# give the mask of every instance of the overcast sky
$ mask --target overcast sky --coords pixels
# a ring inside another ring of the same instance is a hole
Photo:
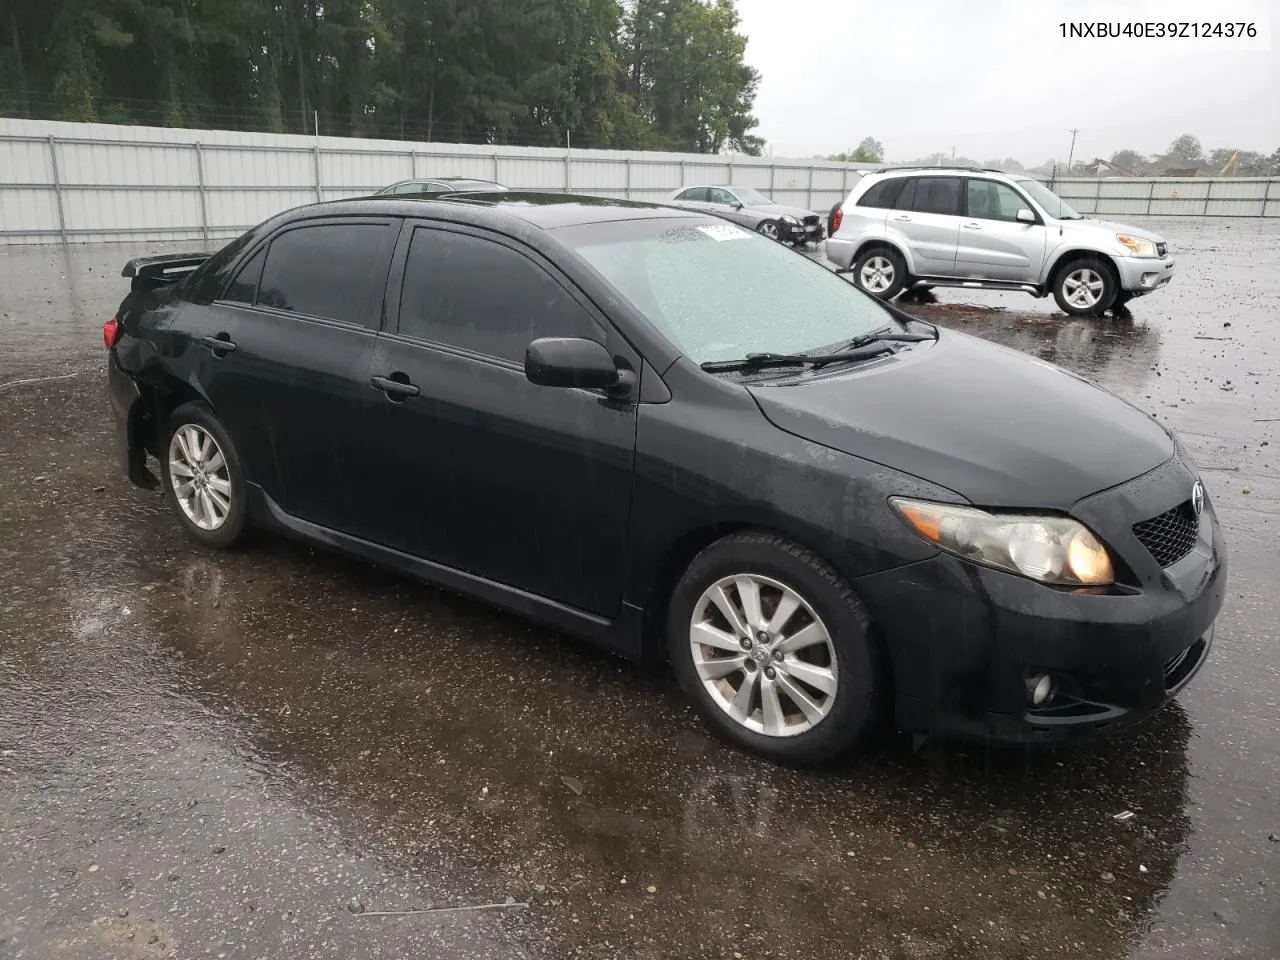
[[[1079,129],[1075,158],[1107,157],[1120,148],[1159,153],[1182,132],[1198,135],[1206,150],[1225,145],[1270,153],[1280,147],[1280,46],[1274,40],[1277,0],[1222,0],[1215,4],[1182,0],[736,0],[747,41],[746,60],[763,74],[755,106],[761,134],[777,157],[823,155],[847,149],[869,134],[883,142],[889,160],[909,160],[952,149],[977,161],[1011,156],[1029,165],[1067,156],[1073,126]],[[1163,39],[1062,39],[1059,23],[1072,20],[1205,21],[1257,22],[1259,37],[1245,44],[1226,40]]]

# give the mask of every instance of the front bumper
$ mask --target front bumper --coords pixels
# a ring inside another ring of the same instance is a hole
[[[790,243],[818,243],[824,238],[825,232],[824,228],[820,222],[813,224],[783,224],[787,231],[782,238]]]
[[[1119,275],[1119,283],[1120,289],[1135,296],[1142,296],[1166,285],[1171,281],[1174,271],[1174,259],[1167,255],[1162,258],[1117,257],[1115,260]]]
[[[1132,522],[1158,514],[1186,497],[1194,477],[1183,464],[1174,461],[1150,475],[1082,502],[1071,512],[1105,537],[1126,585],[1104,593],[1055,588],[943,554],[909,566],[864,578],[855,584],[885,640],[893,664],[898,727],[934,735],[1009,742],[1053,742],[1114,731],[1144,720],[1169,701],[1201,668],[1213,642],[1213,625],[1225,597],[1227,568],[1221,531],[1210,505],[1203,507],[1197,542],[1187,556],[1162,569],[1130,533]],[[1046,705],[1031,706],[1027,679],[1048,673],[1058,691]],[[1119,529],[1112,522],[1111,512],[1124,515]]]

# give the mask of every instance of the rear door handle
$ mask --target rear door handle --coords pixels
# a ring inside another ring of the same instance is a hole
[[[213,351],[215,355],[233,352],[237,349],[236,343],[230,340],[226,334],[222,334],[217,336],[207,336],[199,338],[199,343]]]
[[[963,224],[964,229],[979,230],[983,229],[981,223],[977,222],[968,222]]]
[[[418,396],[421,390],[415,385],[406,381],[373,375],[370,380],[370,385],[388,395],[391,400]]]
[[[906,215],[900,215],[893,218],[894,220],[899,221],[911,221],[912,218]]]

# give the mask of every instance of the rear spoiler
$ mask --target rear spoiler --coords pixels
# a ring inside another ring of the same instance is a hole
[[[183,253],[160,256],[136,258],[127,262],[120,276],[132,278],[131,290],[136,291],[150,289],[175,283],[193,271],[211,257],[211,253]]]

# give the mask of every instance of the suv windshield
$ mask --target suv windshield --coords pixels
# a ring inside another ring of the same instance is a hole
[[[565,227],[554,234],[608,280],[619,293],[654,324],[682,352],[696,363],[737,359],[753,352],[796,353],[834,345],[893,323],[893,317],[877,301],[818,264],[772,240],[729,223],[697,219],[644,219]]]
[[[1083,219],[1082,215],[1077,212],[1068,204],[1040,182],[1030,178],[1013,178],[1026,193],[1038,204],[1048,216],[1056,219],[1069,220]]]
[[[746,206],[762,206],[773,205],[773,201],[751,188],[735,187],[733,189],[740,201]]]

